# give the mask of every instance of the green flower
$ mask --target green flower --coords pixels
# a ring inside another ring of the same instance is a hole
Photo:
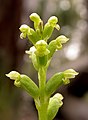
[[[45,24],[43,32],[43,39],[46,41],[50,38],[54,30],[55,27],[58,31],[60,28],[60,26],[56,23],[58,22],[58,18],[55,16],[53,16],[49,18],[47,23]]]
[[[27,37],[27,33],[30,28],[30,27],[25,24],[23,24],[23,26],[22,24],[20,28],[19,28],[22,33],[20,35],[21,40],[22,39]]]
[[[30,16],[30,18],[34,23],[34,27],[37,33],[40,37],[42,40],[43,27],[43,22],[38,14],[34,13],[33,12]]]
[[[15,80],[14,84],[18,87],[20,87],[21,83],[20,85],[20,79],[21,77],[19,73],[15,71],[11,71],[8,75],[7,73],[6,76],[13,80]]]
[[[51,52],[47,49],[47,43],[43,40],[39,40],[41,41],[38,41],[35,45],[36,50],[35,53],[37,56],[41,57],[45,55],[47,55]]]
[[[57,93],[52,97],[50,98],[47,112],[47,119],[50,120],[54,119],[54,118],[56,115],[58,111],[58,110],[63,104],[62,99],[63,101],[63,96],[61,94]]]
[[[36,50],[36,49],[33,45],[30,49],[30,50],[25,51],[26,53],[30,55],[31,58],[32,54],[34,54]]]
[[[56,38],[56,47],[58,50],[62,48],[62,44],[67,42],[69,39],[63,35],[60,35],[60,36]]]
[[[6,76],[13,80],[14,80],[14,85],[18,87],[20,87],[27,91],[33,98],[37,98],[39,95],[39,89],[37,85],[33,82],[33,80],[26,75],[20,74],[19,73],[15,71],[11,71],[10,73],[6,74]]]
[[[75,78],[75,76],[79,74],[79,73],[72,69],[67,69],[69,70],[66,70],[62,73],[64,73],[64,80],[63,78],[64,84],[67,84],[71,81],[68,79]]]

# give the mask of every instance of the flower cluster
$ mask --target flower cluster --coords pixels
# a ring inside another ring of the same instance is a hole
[[[50,65],[48,64],[52,57],[55,51],[60,49],[62,48],[62,44],[66,43],[69,39],[63,35],[61,35],[54,40],[53,40],[48,44],[47,42],[48,40],[51,36],[53,32],[53,31],[55,27],[58,31],[60,28],[61,27],[57,24],[58,22],[58,18],[55,16],[50,17],[46,24],[44,25],[43,26],[43,22],[38,14],[34,13],[33,12],[30,16],[30,18],[34,23],[34,29],[33,29],[26,25],[25,24],[23,25],[19,28],[22,33],[21,32],[20,36],[22,39],[28,37],[28,39],[32,42],[34,46],[31,47],[29,51],[26,51],[27,55],[28,53],[31,58],[33,63],[36,70],[38,70],[40,64],[40,66],[46,66]],[[34,60],[35,58],[35,62]],[[37,69],[36,67],[37,65]]]
[[[48,40],[51,36],[55,27],[58,31],[60,28],[61,27],[57,24],[58,22],[58,18],[55,16],[50,17],[45,25],[43,25],[43,22],[38,14],[34,13],[33,12],[30,16],[30,18],[34,23],[34,29],[29,26],[24,24],[19,28],[21,32],[20,37],[22,39],[26,38],[26,36],[31,43],[32,41],[33,46],[27,51],[25,52],[28,54],[32,61],[34,67],[38,72],[38,74],[39,86],[36,85],[31,78],[26,75],[18,73],[19,72],[13,71],[12,71],[8,74],[6,74],[6,76],[13,80],[15,80],[14,83],[17,87],[20,87],[27,91],[34,99],[37,110],[38,110],[39,120],[50,120],[54,119],[55,116],[58,111],[58,109],[62,106],[63,102],[62,103],[63,97],[62,95],[58,93],[56,94],[52,97],[51,96],[57,89],[57,88],[63,84],[67,84],[71,81],[69,79],[73,78],[78,74],[75,70],[71,69],[66,70],[62,72],[54,74],[47,82],[46,79],[46,75],[47,69],[52,58],[52,57],[56,50],[60,50],[62,48],[63,44],[67,42],[69,40],[66,36],[62,35],[61,35],[55,39],[48,43]]]

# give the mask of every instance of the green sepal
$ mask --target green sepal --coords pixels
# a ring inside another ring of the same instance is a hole
[[[62,100],[63,98],[64,97],[60,94],[58,93],[56,94],[52,97],[50,98],[47,112],[47,120],[53,120],[57,113],[59,109],[63,104]]]
[[[61,71],[61,73],[57,73],[50,78],[46,84],[46,85],[45,89],[46,93],[47,96],[51,96],[57,89],[58,87],[59,89],[59,85],[60,87],[63,83],[64,75]]]

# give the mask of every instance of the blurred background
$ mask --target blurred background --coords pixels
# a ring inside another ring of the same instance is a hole
[[[70,41],[65,45],[64,45],[63,49],[55,53],[50,65],[47,75],[47,79],[49,78],[55,73],[59,71],[62,71],[66,69],[72,68],[79,72],[79,75],[74,79],[72,79],[70,84],[65,86],[62,86],[56,91],[62,93],[65,99],[63,100],[64,104],[59,111],[55,119],[56,120],[88,120],[88,1],[86,0],[0,0],[0,120],[38,120],[37,117],[37,112],[32,98],[24,91],[14,86],[12,81],[7,78],[6,78],[5,74],[11,71],[12,70],[16,70],[29,76],[37,83],[37,74],[33,67],[31,63],[31,60],[29,60],[27,55],[25,55],[25,50],[30,48],[31,44],[32,43],[28,43],[27,39],[25,40],[21,40],[19,36],[20,34],[19,28],[21,24],[25,24],[24,23],[33,27],[33,23],[29,20],[29,15],[34,12],[38,13],[44,21],[44,23],[46,23],[49,17],[53,15],[56,15],[59,19],[59,24],[61,28],[59,32],[55,30],[50,40],[49,41],[55,38],[59,35],[63,34],[70,38]]]

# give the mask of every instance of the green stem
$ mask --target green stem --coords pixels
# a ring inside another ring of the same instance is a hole
[[[39,105],[38,110],[39,120],[47,120],[47,113],[48,101],[45,95],[45,91],[46,77],[46,69],[45,71],[44,67],[40,67],[39,70],[38,74],[39,82],[40,96],[39,101],[40,99],[40,107]]]

